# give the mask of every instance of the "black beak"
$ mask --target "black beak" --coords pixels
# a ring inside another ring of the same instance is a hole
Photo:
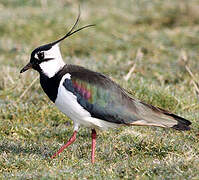
[[[27,70],[32,68],[32,64],[30,62],[24,67],[22,68],[24,69],[21,69],[20,73],[22,73],[26,71],[27,71]]]

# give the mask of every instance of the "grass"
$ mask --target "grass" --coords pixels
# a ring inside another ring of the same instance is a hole
[[[192,82],[192,78],[185,69],[185,65],[181,58],[184,51],[188,56],[188,64],[196,78],[199,79],[198,71],[199,67],[198,58],[199,36],[199,3],[193,0],[159,1],[130,0],[122,1],[117,0],[113,1],[69,1],[42,1],[0,0],[0,116],[0,179],[121,179],[199,179],[199,173],[199,122],[199,100]],[[146,102],[167,109],[188,119],[192,122],[192,130],[188,132],[180,132],[172,130],[150,127],[124,127],[103,132],[98,132],[96,155],[96,163],[91,166],[90,159],[91,143],[90,130],[82,128],[79,132],[77,141],[62,153],[58,158],[52,160],[48,158],[69,138],[73,131],[72,122],[53,105],[42,91],[38,79],[22,97],[21,96],[30,84],[37,78],[38,74],[32,71],[28,72],[23,75],[19,74],[20,69],[28,62],[31,51],[38,46],[55,40],[66,32],[74,22],[78,12],[78,4],[80,4],[82,13],[80,25],[91,24],[97,24],[96,28],[91,28],[75,35],[61,43],[62,54],[66,62],[81,65],[93,70],[105,73],[130,92],[133,96]],[[129,71],[134,62],[137,67],[127,82],[123,78]],[[144,55],[140,61],[134,61],[139,50]]]

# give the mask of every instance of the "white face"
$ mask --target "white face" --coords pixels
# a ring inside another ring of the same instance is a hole
[[[59,45],[57,44],[55,45],[51,48],[51,49],[47,51],[44,51],[43,50],[45,59],[50,58],[54,58],[51,60],[45,61],[41,63],[39,64],[41,65],[39,65],[42,70],[44,74],[50,78],[54,76],[65,64],[62,58],[61,53],[59,47]],[[35,53],[35,58],[38,59],[38,55],[36,54]]]

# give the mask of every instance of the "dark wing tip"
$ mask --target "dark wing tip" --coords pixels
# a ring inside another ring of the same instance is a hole
[[[169,114],[169,113],[167,115],[169,115],[172,116],[174,119],[176,119],[177,121],[180,122],[188,126],[192,124],[189,120],[183,118],[177,115],[174,114]],[[166,113],[165,113],[166,114]]]
[[[192,123],[190,121],[183,118],[174,114],[167,114],[173,117],[174,119],[178,121],[178,124],[173,126],[172,128],[178,130],[184,131],[192,129],[189,127]]]
[[[187,125],[179,123],[178,124],[173,126],[172,128],[176,130],[185,131],[192,129]]]

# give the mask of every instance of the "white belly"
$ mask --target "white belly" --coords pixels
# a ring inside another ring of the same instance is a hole
[[[74,122],[74,126],[75,130],[77,130],[79,126],[84,126],[94,128],[98,128],[104,130],[109,128],[113,128],[119,126],[118,124],[112,123],[106,121],[91,117],[91,114],[80,105],[77,101],[77,97],[72,93],[66,89],[63,85],[63,83],[66,78],[70,79],[70,74],[65,74],[67,75],[64,75],[60,83],[60,85],[58,89],[58,95],[56,99],[55,104],[59,109],[61,111],[69,117]]]

